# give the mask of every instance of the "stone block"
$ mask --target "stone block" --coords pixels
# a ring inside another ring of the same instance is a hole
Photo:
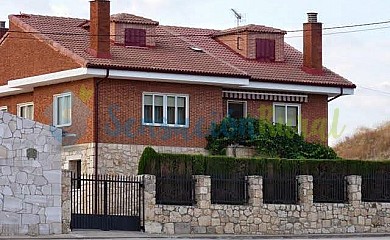
[[[45,209],[46,223],[58,223],[62,222],[61,216],[62,212],[62,211],[61,207],[48,207]]]
[[[190,234],[191,232],[191,224],[189,223],[175,223],[174,226],[174,230],[175,234]]]
[[[33,214],[22,214],[22,224],[28,224],[26,225],[33,224],[39,224],[40,222],[40,220],[39,215]]]
[[[234,232],[234,224],[232,223],[226,223],[225,227],[224,228],[224,233],[229,234],[233,234]]]
[[[23,203],[22,199],[16,198],[17,197],[8,196],[4,196],[3,205],[3,209],[4,211],[13,212],[17,212],[22,210],[22,203]]]
[[[154,234],[158,234],[162,233],[162,224],[157,222],[151,222],[147,221],[149,222],[145,222],[145,232],[148,233]]]
[[[50,226],[50,234],[61,234],[62,232],[62,224],[61,222],[57,222],[55,223],[51,223]]]
[[[21,215],[13,212],[0,212],[0,225],[17,225],[21,224]]]
[[[198,218],[199,227],[200,226],[211,226],[211,216],[202,216]]]
[[[50,225],[48,224],[39,224],[39,234],[42,235],[49,235],[50,233]]]
[[[61,183],[61,179],[62,175],[61,170],[51,170],[47,171],[43,171],[43,175],[48,182],[52,184],[56,184],[55,183],[59,184]]]
[[[193,227],[191,228],[191,232],[197,234],[203,234],[207,233],[207,228],[204,226],[196,226],[198,227]]]

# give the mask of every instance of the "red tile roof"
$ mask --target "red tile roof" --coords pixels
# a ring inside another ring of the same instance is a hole
[[[56,47],[62,47],[84,61],[87,66],[93,67],[112,68],[147,71],[174,72],[192,74],[243,77],[247,77],[255,81],[277,82],[344,87],[355,87],[351,82],[324,67],[324,75],[313,75],[302,71],[303,56],[300,52],[289,45],[285,44],[285,62],[268,63],[245,59],[232,51],[225,45],[215,40],[213,36],[224,31],[207,29],[167,26],[156,26],[156,46],[152,48],[127,47],[115,45],[110,46],[112,58],[108,59],[96,58],[86,52],[89,47],[89,32],[81,26],[87,21],[85,19],[67,18],[32,15],[28,17],[11,17],[11,21],[19,22],[24,26],[29,26],[29,30],[34,29],[39,32],[46,38],[54,41]],[[200,48],[204,51],[194,51],[191,47]],[[262,30],[263,26],[255,27],[250,25],[251,29],[257,28]]]
[[[156,25],[160,24],[159,23],[159,22],[146,18],[138,16],[131,14],[124,13],[121,13],[117,14],[111,15],[111,21],[116,22],[126,23],[137,24]]]
[[[224,30],[216,32],[214,35],[215,36],[221,36],[230,34],[239,33],[247,31],[248,32],[267,33],[275,33],[286,34],[287,32],[283,30],[265,26],[261,25],[248,24],[250,25],[241,26]]]

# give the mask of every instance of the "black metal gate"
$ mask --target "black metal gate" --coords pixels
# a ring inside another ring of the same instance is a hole
[[[86,175],[82,176],[72,175],[71,182],[72,191],[71,198],[71,229],[90,229],[113,230],[136,231],[144,230],[144,186],[142,177],[132,176],[119,176],[99,175],[96,177],[93,175]]]

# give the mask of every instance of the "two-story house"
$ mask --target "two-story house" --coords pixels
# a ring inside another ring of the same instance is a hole
[[[63,153],[64,167],[88,173],[108,173],[135,174],[139,158],[145,146],[153,146],[161,152],[205,153],[206,136],[212,123],[220,121],[224,116],[241,117],[252,116],[286,124],[294,127],[309,140],[327,143],[328,102],[338,96],[353,94],[356,85],[322,66],[322,24],[317,21],[317,14],[310,12],[308,22],[303,25],[303,54],[284,42],[286,31],[259,25],[249,25],[223,30],[204,29],[161,25],[157,21],[129,14],[110,15],[110,0],[95,0],[91,3],[90,20],[23,14],[9,16],[10,28],[0,40],[0,107],[14,114],[58,127],[63,128]]]

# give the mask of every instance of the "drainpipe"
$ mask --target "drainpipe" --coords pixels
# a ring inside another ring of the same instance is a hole
[[[338,98],[343,95],[343,88],[340,88],[340,94],[337,95],[330,99],[329,98],[327,102],[330,102]]]
[[[98,128],[99,128],[99,103],[99,84],[103,81],[107,79],[108,79],[110,73],[108,68],[107,70],[106,68],[106,74],[104,78],[103,79],[99,79],[95,81],[95,94],[94,111],[94,115],[95,119],[94,123],[94,136],[95,150],[95,165],[94,163],[95,171],[95,177],[99,176],[98,175],[98,161],[99,157],[98,156],[99,152],[98,148],[99,140],[99,132]]]

